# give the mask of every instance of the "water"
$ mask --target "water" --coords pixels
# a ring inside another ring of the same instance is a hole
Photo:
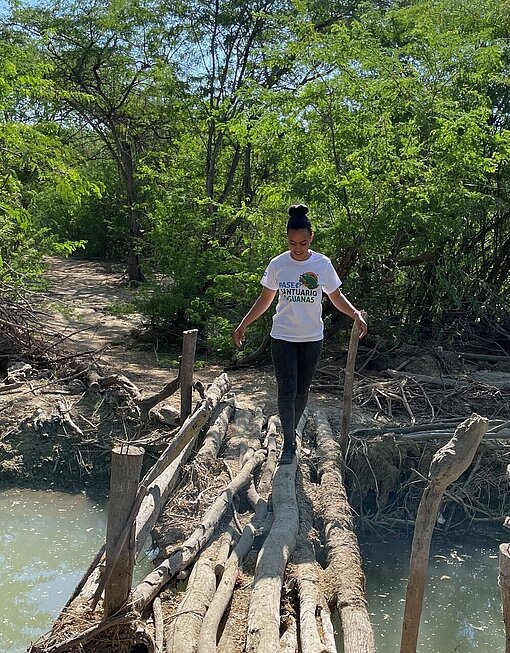
[[[0,522],[2,526],[0,537],[0,653],[23,653],[29,644],[48,630],[104,539],[106,524],[105,505],[94,501],[83,494],[67,494],[56,492],[12,489],[0,491]],[[498,532],[492,537],[473,534],[434,540],[418,644],[418,653],[492,653],[504,650],[504,631],[498,582],[498,544],[509,539],[507,532]],[[378,653],[394,653],[399,650],[407,571],[411,540],[397,537],[387,541],[380,537],[371,536],[360,541],[367,580],[367,595],[370,613],[375,632]],[[150,561],[136,566],[136,575],[140,578],[151,568]]]
[[[57,492],[21,489],[8,489],[0,492],[0,522],[2,526],[0,537],[0,652],[21,653],[44,632],[48,630],[61,608],[65,603],[103,541],[106,527],[106,517],[104,506],[93,501],[83,494],[69,494]]]
[[[492,536],[472,534],[433,540],[417,653],[493,653],[504,650],[504,627],[502,619],[500,591],[498,584],[499,564],[498,559],[499,543],[510,540],[506,532],[499,532]],[[370,615],[375,633],[378,653],[394,653],[399,650],[411,543],[411,539],[393,539],[387,542],[373,536],[360,543],[367,581],[367,595]]]

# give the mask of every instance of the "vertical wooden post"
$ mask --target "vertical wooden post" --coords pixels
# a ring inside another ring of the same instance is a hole
[[[198,329],[183,331],[183,340],[180,373],[181,412],[181,425],[192,412],[192,394],[193,378],[196,346]]]
[[[343,409],[341,419],[340,445],[343,454],[345,455],[347,449],[349,428],[352,409],[354,374],[356,358],[359,340],[360,332],[355,322],[352,327],[344,376]],[[366,312],[362,311],[363,318],[366,318]]]
[[[112,451],[112,458],[110,488],[106,542],[106,564],[109,565],[109,561],[114,565],[105,588],[104,609],[105,618],[116,612],[128,598],[130,592],[135,561],[134,532],[134,519],[131,532],[119,554],[117,560],[113,559],[117,543],[124,530],[134,502],[136,498],[143,459],[144,450],[126,443],[116,447]]]
[[[502,543],[499,547],[499,567],[500,571],[499,582],[501,589],[503,616],[503,619],[505,627],[505,653],[510,653],[510,544],[506,543]]]

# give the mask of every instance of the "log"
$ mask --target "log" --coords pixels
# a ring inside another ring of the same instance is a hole
[[[267,653],[271,651],[278,651],[280,639],[280,600],[284,574],[287,563],[295,547],[299,524],[299,516],[295,488],[295,479],[297,467],[297,456],[294,456],[292,463],[279,466],[274,474],[272,498],[273,502],[274,520],[271,530],[261,549],[257,561],[248,615],[246,653]],[[301,419],[298,429],[301,434],[305,420]]]
[[[195,459],[197,463],[207,464],[217,457],[223,442],[235,405],[235,398],[231,397],[219,405],[220,410],[218,415],[205,435],[203,444]]]
[[[160,402],[165,400],[176,392],[180,385],[180,377],[178,376],[168,383],[160,392],[150,396],[150,397],[140,399],[136,402],[140,411],[140,420],[144,423],[148,421],[150,410],[156,406]]]
[[[236,408],[233,420],[229,430],[229,448],[235,450],[237,447],[239,464],[241,465],[245,456],[249,456],[261,447],[262,440],[261,427],[262,429],[261,418],[261,412],[258,408],[255,415],[249,410]]]
[[[214,381],[208,389],[204,398],[194,413],[187,418],[172,441],[167,447],[158,460],[145,476],[143,480],[144,484],[148,486],[172,463],[184,448],[202,428],[219,402],[222,397],[230,388],[230,383],[226,374],[222,374],[214,380]]]
[[[272,481],[276,467],[277,461],[277,451],[276,432],[281,428],[279,416],[273,416],[269,419],[265,445],[268,452],[266,461],[261,474],[258,487],[258,491],[262,497],[267,498],[271,490],[272,485]]]
[[[192,401],[193,379],[195,360],[195,355],[198,331],[197,329],[183,331],[182,354],[180,368],[180,376],[181,380],[180,384],[181,392],[181,423],[192,413]]]
[[[439,377],[441,378],[426,375],[411,373],[400,372],[388,369],[383,373],[392,378],[408,378],[423,383],[444,388],[454,388],[458,389],[472,385],[472,382],[464,380],[459,380],[448,377]]]
[[[196,653],[198,640],[204,616],[216,591],[216,578],[215,567],[218,549],[218,540],[209,545],[203,550],[194,566],[189,579],[186,593],[177,610],[177,616],[170,621],[166,636],[166,653]]]
[[[194,422],[189,429],[193,428],[191,438],[188,443],[178,455],[175,460],[166,467],[162,466],[163,471],[148,484],[148,492],[140,508],[135,525],[135,546],[137,555],[141,552],[146,541],[158,518],[160,512],[179,479],[181,465],[187,460],[192,451],[198,431]],[[103,551],[100,551],[81,580],[65,607],[66,611],[72,605],[73,609],[88,610],[90,601],[95,596],[100,578],[101,567],[105,565]],[[221,391],[225,384],[224,375],[220,375],[211,386],[213,402],[217,391]],[[178,432],[182,437],[188,438],[188,434],[184,424]],[[206,396],[203,401],[209,401]],[[203,407],[202,403],[197,410]],[[144,478],[142,485],[146,482]]]
[[[340,444],[343,454],[347,450],[350,422],[352,411],[353,390],[355,365],[360,333],[360,332],[355,322],[352,327],[349,344],[346,364],[344,378],[343,405],[341,423]],[[366,313],[362,312],[363,318],[366,318]]]
[[[234,529],[230,524],[226,531],[221,535],[215,565],[215,574],[218,579],[220,579],[224,572],[227,561],[230,555],[234,534]]]
[[[326,600],[320,588],[320,579],[321,569],[316,560],[314,549],[311,542],[313,537],[313,509],[303,486],[303,480],[297,482],[297,495],[300,523],[296,547],[292,557],[292,568],[291,575],[295,579],[298,591],[299,605],[299,618],[300,622],[299,635],[302,653],[336,653],[337,650],[335,644],[332,649],[323,639],[321,613],[325,611],[329,612]],[[302,478],[298,469],[298,479]]]
[[[335,589],[335,600],[342,623],[345,653],[375,653],[374,636],[368,613],[365,592],[365,580],[357,538],[355,534],[351,510],[348,500],[343,479],[344,462],[340,445],[334,438],[326,414],[319,411],[316,416],[317,428],[317,452],[319,459],[318,469],[320,482],[319,493],[319,501],[324,521],[328,563],[327,574]]]
[[[246,463],[235,478],[229,483],[204,516],[201,523],[188,539],[181,545],[165,560],[156,568],[133,590],[131,599],[125,607],[131,607],[140,613],[153,599],[170,579],[194,561],[200,551],[210,539],[216,527],[232,503],[234,496],[249,483],[254,470],[261,464],[265,457],[265,451],[259,451]]]
[[[280,640],[280,646],[279,653],[298,653],[298,647],[297,624],[296,619],[292,617],[287,621],[289,621],[288,625],[285,631]]]
[[[139,478],[143,460],[144,450],[130,445],[120,445],[112,450],[112,461],[106,544],[106,562],[109,569],[109,579],[106,583],[105,587],[104,610],[105,618],[111,617],[124,603],[130,594],[135,558],[133,518],[130,514],[137,495]],[[131,531],[131,536],[126,537],[122,547],[116,552],[116,545],[126,527]],[[114,552],[119,556],[115,561]]]
[[[431,462],[429,472],[429,484],[424,492],[418,509],[412,546],[403,622],[400,653],[416,653],[425,584],[431,541],[441,499],[447,487],[453,482],[468,468],[487,429],[488,420],[475,414],[459,425],[451,441],[437,451]]]
[[[154,645],[155,643],[155,653],[163,653],[164,630],[163,621],[163,616],[161,604],[161,599],[156,596],[152,604],[153,618],[154,622],[155,638]]]
[[[243,559],[251,549],[256,534],[260,532],[260,527],[268,515],[260,512],[244,528],[238,543],[229,557],[219,584],[203,621],[198,642],[197,653],[215,653],[219,626],[225,612],[231,600],[239,573],[239,569]],[[265,525],[265,531],[269,530],[272,518]]]
[[[499,584],[501,589],[502,605],[503,618],[505,629],[505,653],[510,653],[510,544],[506,543],[499,544],[499,567],[500,571],[499,578]]]
[[[137,554],[141,551],[147,538],[154,527],[161,511],[180,478],[180,472],[182,465],[190,456],[196,441],[197,432],[192,439],[172,463],[149,485],[147,497],[140,508],[136,523],[136,548]],[[195,460],[198,463],[208,464],[216,457],[226,432],[229,419],[233,409],[233,398],[223,405],[218,416],[207,433],[203,444],[197,453]]]

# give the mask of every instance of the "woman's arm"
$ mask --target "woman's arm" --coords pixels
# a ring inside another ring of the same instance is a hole
[[[352,318],[355,322],[360,334],[360,338],[364,337],[367,334],[368,328],[367,324],[360,311],[356,309],[340,291],[341,290],[337,289],[328,295],[329,298],[335,307],[341,312]]]
[[[236,329],[233,334],[233,339],[236,346],[240,348],[247,327],[261,316],[271,305],[277,292],[264,286],[259,296],[249,311]]]

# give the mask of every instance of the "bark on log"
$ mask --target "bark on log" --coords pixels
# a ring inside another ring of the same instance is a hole
[[[271,651],[278,651],[280,639],[280,597],[286,565],[295,546],[299,524],[299,516],[295,488],[295,479],[297,467],[297,457],[295,455],[292,463],[278,467],[274,476],[272,497],[273,501],[274,521],[270,532],[259,554],[256,567],[248,616],[246,653],[267,653]],[[300,424],[305,424],[303,419]]]
[[[167,631],[166,642],[166,653],[196,653],[198,640],[204,616],[216,591],[216,578],[215,567],[219,545],[217,541],[208,546],[203,550],[193,568],[184,598],[179,605],[177,611],[177,616],[171,620]]]
[[[470,465],[481,440],[487,429],[488,420],[474,414],[459,426],[450,442],[436,452],[432,460],[429,471],[429,484],[424,492],[418,509],[412,547],[403,623],[400,653],[416,653],[425,584],[431,541],[441,499],[447,487],[459,477]]]
[[[322,571],[315,558],[315,553],[311,541],[313,534],[313,509],[304,489],[302,475],[298,469],[297,497],[300,523],[296,547],[292,557],[291,575],[296,581],[299,599],[300,641],[302,653],[336,653],[336,646],[330,648],[322,636],[322,623],[320,616],[322,611],[330,612],[326,600],[320,587],[320,575]]]
[[[203,444],[195,459],[197,463],[201,463],[206,464],[217,457],[226,434],[229,422],[234,410],[235,402],[235,397],[231,398],[221,403],[219,407],[221,407],[220,412],[205,435]]]
[[[326,415],[322,412],[318,412],[316,417],[317,423],[317,451],[319,458],[319,476],[320,482],[319,499],[324,520],[328,559],[327,573],[334,585],[336,592],[336,603],[342,622],[345,653],[375,653],[375,640],[368,613],[364,586],[365,582],[358,542],[355,534],[351,511],[343,480],[343,458],[340,446],[334,438]]]
[[[258,491],[261,496],[266,499],[268,497],[272,487],[272,481],[276,467],[277,459],[277,451],[276,434],[280,426],[280,422],[279,417],[273,416],[269,419],[265,445],[268,452],[266,461],[263,468],[258,486]]]
[[[207,421],[222,397],[230,388],[230,383],[226,374],[223,374],[216,378],[207,391],[205,397],[193,414],[188,417],[183,424],[174,439],[168,446],[155,464],[149,471],[143,479],[143,483],[148,486],[170,465],[184,448],[201,429]]]
[[[259,451],[245,464],[239,473],[216,500],[204,516],[200,525],[187,540],[174,551],[171,556],[164,561],[145,578],[134,590],[128,605],[140,612],[151,602],[165,584],[181,570],[195,560],[200,551],[210,539],[217,525],[231,505],[234,497],[240,490],[248,484],[255,469],[261,464],[265,457],[265,451]]]

